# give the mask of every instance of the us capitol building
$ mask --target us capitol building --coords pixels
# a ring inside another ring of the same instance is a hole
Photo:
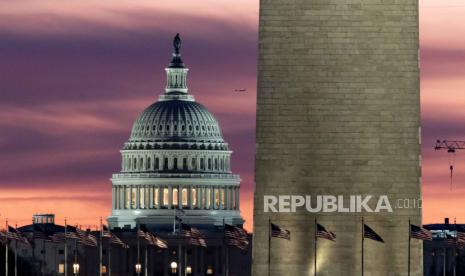
[[[204,226],[218,226],[224,224],[243,225],[239,210],[239,191],[240,179],[238,175],[232,174],[230,166],[231,151],[222,136],[220,126],[212,114],[189,94],[187,84],[187,74],[189,69],[185,67],[180,54],[181,41],[178,34],[173,41],[174,51],[171,61],[166,69],[167,81],[164,94],[141,113],[134,123],[130,137],[121,151],[122,157],[122,170],[112,176],[112,215],[107,219],[111,228],[133,228],[137,223],[151,225],[158,229],[172,227],[176,209],[183,210],[182,223]]]
[[[240,177],[231,173],[230,164],[231,151],[222,136],[218,122],[211,113],[188,93],[187,82],[187,69],[181,59],[181,40],[178,34],[174,40],[174,53],[166,71],[167,82],[164,94],[141,113],[134,123],[130,137],[121,151],[122,157],[122,170],[112,176],[112,214],[107,220],[112,233],[120,238],[129,247],[123,248],[104,239],[102,251],[95,247],[73,241],[57,243],[35,237],[40,233],[43,237],[65,232],[65,227],[54,223],[54,214],[34,215],[34,223],[18,228],[31,240],[32,246],[20,244],[18,248],[12,246],[18,254],[21,275],[40,275],[45,276],[66,275],[66,268],[70,276],[75,264],[79,264],[79,276],[96,275],[102,258],[102,275],[121,276],[135,275],[172,276],[202,276],[206,275],[247,276],[251,273],[251,246],[243,250],[226,246],[224,224],[242,227],[244,221],[239,212],[239,193]],[[180,222],[200,230],[207,246],[203,247],[192,243],[180,232]],[[138,229],[155,234],[167,242],[167,249],[147,245],[138,233]],[[86,233],[92,234],[99,240],[103,232],[99,230],[85,229]],[[135,273],[137,265],[141,271]],[[68,231],[75,228],[68,225]],[[251,243],[251,234],[247,239]]]

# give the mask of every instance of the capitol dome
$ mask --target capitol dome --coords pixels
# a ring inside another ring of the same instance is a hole
[[[178,34],[173,41],[174,51],[171,62],[165,70],[167,75],[165,93],[155,102],[150,105],[138,116],[133,125],[131,133],[121,152],[122,157],[121,172],[112,175],[113,191],[113,202],[112,215],[107,219],[111,227],[135,227],[136,221],[158,228],[173,226],[174,210],[183,209],[183,222],[205,227],[222,225],[226,223],[234,225],[242,225],[243,221],[239,211],[239,199],[240,177],[231,172],[230,163],[232,152],[224,140],[217,120],[204,106],[196,102],[193,96],[189,94],[187,84],[187,73],[189,69],[185,67],[180,54],[181,41]]]
[[[227,145],[224,143],[218,123],[212,114],[202,105],[192,100],[182,100],[173,99],[159,101],[152,104],[141,113],[133,125],[132,132],[129,140],[126,144],[126,148],[137,147],[143,144],[149,147],[164,147],[191,148],[200,147],[202,144],[207,143],[207,148],[222,150],[227,150]]]

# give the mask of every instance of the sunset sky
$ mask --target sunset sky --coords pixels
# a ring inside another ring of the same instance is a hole
[[[172,36],[179,31],[183,39],[183,60],[190,69],[188,82],[191,93],[214,113],[220,122],[225,137],[233,151],[232,170],[242,176],[242,213],[246,220],[246,227],[251,231],[252,219],[258,8],[258,0],[136,1],[103,1],[91,0],[71,1],[49,0],[0,1],[0,221],[8,217],[11,224],[28,224],[33,213],[49,212],[56,213],[58,224],[67,216],[70,224],[96,225],[100,217],[109,216],[111,205],[111,174],[120,170],[120,149],[129,136],[132,123],[139,113],[163,92],[165,77],[164,69],[170,60]],[[424,223],[442,221],[445,215],[465,224],[465,151],[456,154],[453,190],[449,188],[449,158],[446,152],[434,152],[433,147],[436,139],[465,139],[465,42],[465,5],[462,0],[423,1],[421,5],[421,83],[423,142],[423,179]],[[247,93],[233,92],[246,87]]]

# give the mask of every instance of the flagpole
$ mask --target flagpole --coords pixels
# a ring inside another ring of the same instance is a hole
[[[8,225],[8,219],[6,219],[6,241],[5,243],[6,247],[5,245],[6,250],[5,255],[5,275],[8,276],[8,254],[9,250],[8,243],[8,234],[9,230]]]
[[[148,253],[147,244],[145,247],[145,261],[144,259],[145,265],[145,276],[148,276]]]
[[[14,270],[14,275],[17,276],[18,276],[17,265],[17,257],[18,245],[18,241],[19,240],[15,239],[15,244],[14,261],[14,265],[15,263]],[[15,224],[15,229],[18,234],[17,225],[18,224]]]
[[[361,276],[365,275],[364,274],[364,228],[365,230],[364,225],[364,218],[362,215],[362,243],[361,260]]]
[[[408,276],[410,276],[411,264],[411,220],[409,217],[408,234],[409,238],[408,239]]]
[[[314,239],[315,243],[314,244],[314,276],[318,275],[317,274],[317,219],[315,216],[314,225],[314,231],[315,229],[314,235]]]
[[[44,269],[45,265],[45,240],[43,240],[42,247],[42,252],[41,256],[42,254],[41,261],[41,269],[42,275],[45,275],[45,267]]]
[[[108,242],[108,276],[111,276],[111,242]]]
[[[78,254],[77,249],[78,251],[77,244],[77,239],[75,239],[74,254],[74,263],[77,264],[78,262]],[[73,272],[75,273],[75,276],[77,276],[77,272]]]
[[[446,276],[446,257],[447,249],[448,248],[444,247],[444,251],[443,264],[443,276]]]
[[[68,275],[67,270],[68,272],[68,267],[67,244],[67,220],[65,216],[65,235],[64,252],[64,264],[65,262],[64,268],[64,272],[65,276],[67,276]]]
[[[138,219],[137,222],[137,264],[140,264],[140,236],[139,238],[140,226]],[[137,271],[137,275],[140,275],[139,271],[138,273]]]
[[[181,241],[180,239],[178,246],[178,276],[182,276],[182,272],[181,267],[182,269],[182,264],[181,259],[182,255],[181,251],[182,251]]]
[[[269,232],[268,241],[269,246],[268,249],[268,276],[272,275],[271,274],[271,219],[269,216],[268,227]]]
[[[102,276],[103,274],[102,268],[103,262],[103,242],[102,244],[103,238],[102,240],[103,232],[103,225],[102,216],[100,219],[100,229],[99,246],[99,275]]]

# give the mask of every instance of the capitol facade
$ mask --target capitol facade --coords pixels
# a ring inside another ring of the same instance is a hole
[[[232,152],[223,138],[220,127],[214,116],[189,93],[187,85],[187,70],[181,58],[181,41],[178,34],[173,41],[174,50],[171,61],[166,69],[167,81],[164,94],[159,99],[144,110],[134,122],[129,140],[124,145],[121,151],[122,159],[121,171],[112,175],[112,215],[107,219],[111,228],[133,228],[138,223],[151,226],[159,229],[172,227],[176,214],[182,213],[182,222],[204,228],[226,224],[240,225],[244,223],[239,210],[239,199],[240,177],[231,172],[230,160]]]

